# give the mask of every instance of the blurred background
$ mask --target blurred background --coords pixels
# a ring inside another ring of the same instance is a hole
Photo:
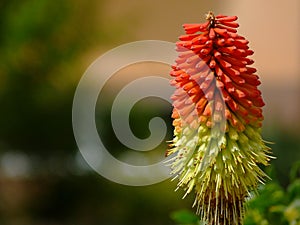
[[[206,1],[194,0],[183,1],[99,0],[63,0],[59,1],[45,0],[1,0],[0,5],[0,198],[0,225],[99,225],[128,225],[133,224],[148,225],[152,224],[161,225],[175,224],[170,217],[171,212],[184,208],[190,209],[193,195],[181,201],[182,191],[174,192],[176,182],[167,181],[146,187],[130,187],[117,184],[106,180],[90,169],[78,152],[72,129],[72,106],[73,96],[77,85],[86,68],[100,55],[121,44],[134,41],[151,39],[175,42],[178,36],[183,34],[182,24],[203,22],[205,13],[211,10],[217,14],[238,15],[240,24],[239,33],[247,38],[254,53],[253,58],[262,82],[261,88],[266,105],[264,109],[265,119],[263,129],[264,139],[276,143],[271,146],[276,157],[268,171],[273,180],[284,190],[289,187],[291,180],[289,176],[291,169],[300,158],[300,68],[299,63],[300,55],[300,17],[298,0],[249,1],[219,0]],[[161,76],[168,77],[168,67],[149,63],[120,71],[107,83],[101,95],[105,96],[106,101],[97,104],[96,117],[99,132],[107,147],[116,157],[121,150],[126,149],[115,137],[110,122],[110,107],[114,97],[122,87],[136,76],[161,72]],[[131,119],[132,130],[140,139],[148,136],[148,121],[159,113],[164,118],[169,128],[165,141],[171,139],[172,130],[170,117],[171,109],[170,104],[158,99],[147,99],[138,103],[132,110]],[[150,157],[156,160],[163,157],[166,146],[163,142]],[[294,172],[294,179],[300,173]]]

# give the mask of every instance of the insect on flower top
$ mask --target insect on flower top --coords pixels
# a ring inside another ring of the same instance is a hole
[[[178,187],[184,188],[187,194],[195,189],[196,196],[194,204],[201,219],[211,225],[242,224],[245,198],[249,196],[249,192],[256,189],[258,182],[262,183],[266,174],[259,168],[259,164],[268,165],[270,149],[266,146],[261,137],[261,128],[263,119],[262,110],[264,103],[260,92],[257,88],[260,82],[255,68],[251,67],[254,61],[248,57],[254,53],[249,49],[247,40],[242,36],[238,35],[236,30],[239,26],[236,16],[215,15],[210,11],[206,16],[207,22],[200,24],[184,24],[185,35],[180,36],[176,46],[178,57],[170,73],[173,78],[170,84],[177,88],[172,96],[173,104],[173,114],[174,138],[165,155],[175,155],[171,160],[171,167],[175,177],[179,178]]]

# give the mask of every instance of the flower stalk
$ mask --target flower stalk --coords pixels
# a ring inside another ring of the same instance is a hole
[[[255,68],[250,66],[255,62],[249,58],[254,52],[248,48],[248,41],[242,36],[237,34],[238,25],[236,16],[215,15],[210,11],[206,17],[207,22],[200,24],[184,24],[185,35],[180,36],[176,46],[178,57],[170,73],[173,78],[170,83],[177,88],[172,96],[173,104],[173,114],[174,138],[165,154],[174,156],[170,159],[173,176],[179,179],[178,187],[186,190],[185,196],[194,190],[196,196],[193,206],[197,207],[197,213],[203,221],[210,225],[243,225],[244,204],[251,191],[255,191],[259,183],[263,183],[267,176],[258,165],[268,165],[270,158],[270,148],[266,146],[261,136],[261,128],[263,119],[262,110],[264,103],[260,92],[257,88],[260,82]]]

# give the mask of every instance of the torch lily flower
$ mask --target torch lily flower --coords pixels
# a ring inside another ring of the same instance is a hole
[[[178,188],[184,188],[186,192],[185,196],[194,190],[196,195],[194,203],[201,220],[210,225],[238,225],[243,224],[244,204],[251,191],[255,191],[259,183],[263,183],[266,175],[258,165],[268,165],[270,160],[270,148],[266,146],[261,136],[261,128],[263,119],[262,110],[264,103],[260,92],[257,87],[261,82],[256,74],[256,69],[250,66],[254,61],[248,57],[254,53],[249,49],[247,39],[237,34],[236,28],[240,25],[236,22],[237,16],[214,15],[211,11],[206,16],[207,21],[202,24],[184,24],[185,35],[180,36],[176,46],[178,57],[170,73],[173,78],[170,83],[177,88],[172,96],[173,104],[173,114],[174,138],[165,154],[175,156],[170,159],[173,176],[179,179]]]

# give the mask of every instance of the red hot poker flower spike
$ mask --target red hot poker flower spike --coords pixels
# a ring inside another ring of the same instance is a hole
[[[238,225],[243,224],[244,202],[250,191],[256,190],[258,183],[262,183],[266,174],[259,168],[259,164],[268,165],[270,150],[261,138],[260,129],[263,120],[262,109],[264,105],[260,92],[257,87],[260,83],[255,68],[251,67],[253,61],[248,57],[254,53],[248,46],[248,41],[237,33],[238,24],[236,16],[213,15],[210,11],[207,15],[207,22],[200,24],[184,24],[185,35],[180,36],[176,45],[178,56],[170,74],[173,78],[171,85],[175,86],[176,90],[172,97],[174,109],[172,115],[174,128],[174,138],[166,155],[174,155],[171,166],[174,174],[179,178],[178,187],[184,188],[187,194],[195,189],[196,196],[194,204],[201,219],[211,225]]]

